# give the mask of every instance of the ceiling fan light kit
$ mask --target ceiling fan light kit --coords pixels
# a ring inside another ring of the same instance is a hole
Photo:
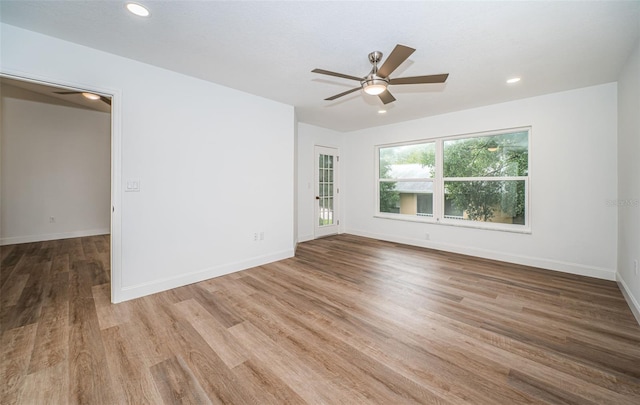
[[[384,92],[387,88],[388,82],[381,78],[378,78],[374,76],[370,75],[367,79],[362,82],[362,87],[365,92],[370,95],[378,95]]]
[[[388,76],[413,53],[416,49],[398,44],[387,58],[379,70],[378,65],[383,56],[382,52],[377,51],[369,53],[368,58],[373,67],[370,73],[366,76],[362,78],[320,69],[315,69],[311,72],[360,81],[361,86],[351,89],[339,94],[326,98],[326,101],[334,100],[338,98],[356,91],[361,88],[365,93],[379,97],[383,104],[387,104],[396,100],[387,89],[389,85],[419,84],[440,83],[444,83],[448,77],[448,74],[443,74],[422,76],[408,77],[392,79]]]

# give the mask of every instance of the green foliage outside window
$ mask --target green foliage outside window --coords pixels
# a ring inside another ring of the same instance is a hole
[[[443,176],[448,179],[457,178],[490,177],[519,177],[528,175],[528,132],[519,132],[497,135],[444,141]],[[445,181],[445,188],[449,198],[457,208],[464,211],[470,220],[485,221],[491,220],[494,216],[496,209],[500,209],[503,213],[512,217],[515,223],[523,223],[525,212],[525,182],[520,180],[504,181]]]

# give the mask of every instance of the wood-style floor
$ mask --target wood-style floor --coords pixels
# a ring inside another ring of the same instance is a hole
[[[109,303],[109,238],[102,236],[1,247],[1,339],[0,400],[1,404],[172,404],[176,403],[219,404],[614,404],[640,404],[640,330],[615,283],[372,240],[353,236],[341,235],[300,244],[294,258],[120,304]]]

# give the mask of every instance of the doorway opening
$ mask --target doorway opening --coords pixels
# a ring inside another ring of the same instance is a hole
[[[66,83],[57,83],[2,73],[0,77],[2,108],[2,161],[1,226],[0,243],[5,253],[12,251],[17,258],[25,252],[34,257],[36,247],[43,256],[34,261],[50,260],[49,277],[74,266],[68,261],[71,256],[83,259],[74,265],[92,273],[94,283],[102,285],[105,300],[118,303],[116,286],[120,279],[119,266],[119,215],[116,215],[118,158],[119,133],[114,106],[118,101],[112,92]],[[3,284],[10,274],[3,272]]]

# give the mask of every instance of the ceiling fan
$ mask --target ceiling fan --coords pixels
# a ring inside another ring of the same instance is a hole
[[[356,91],[362,88],[367,94],[373,95],[377,95],[384,104],[390,103],[396,100],[386,88],[390,85],[445,83],[449,73],[443,74],[397,78],[390,78],[389,75],[413,53],[416,49],[399,44],[398,43],[379,69],[378,64],[381,60],[383,55],[380,51],[371,52],[368,56],[369,60],[373,67],[370,73],[364,77],[357,77],[316,68],[311,72],[359,81],[361,86],[357,87],[336,95],[326,98],[325,101],[331,101]]]
[[[111,105],[111,100],[107,97],[92,93],[88,92],[74,91],[63,91],[59,92],[53,92],[56,94],[66,95],[75,94],[81,94],[86,98],[90,100],[100,100],[109,105]]]

